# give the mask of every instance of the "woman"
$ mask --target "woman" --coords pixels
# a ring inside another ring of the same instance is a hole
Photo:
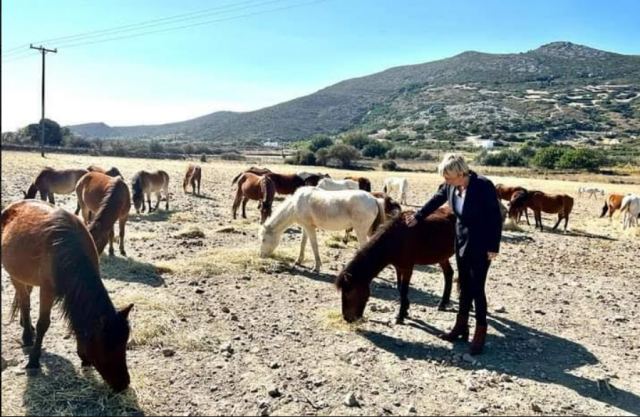
[[[480,354],[483,349],[487,332],[485,284],[487,273],[491,262],[498,254],[502,228],[502,220],[494,185],[487,179],[470,170],[462,156],[455,154],[447,154],[438,168],[439,174],[443,176],[445,181],[430,200],[408,220],[408,226],[415,226],[443,204],[448,202],[457,217],[455,246],[460,286],[459,303],[459,310],[454,328],[448,333],[443,334],[440,338],[452,342],[459,338],[467,340],[469,334],[468,321],[471,302],[475,304],[476,327],[470,350],[471,355]]]

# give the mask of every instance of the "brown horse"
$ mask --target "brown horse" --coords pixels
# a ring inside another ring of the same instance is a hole
[[[123,179],[124,179],[123,175],[120,172],[116,167],[112,167],[108,170],[106,170],[102,168],[95,165],[91,165],[86,169],[90,172],[99,172],[112,177],[119,177]]]
[[[345,179],[349,179],[358,182],[359,188],[360,189],[366,191],[371,192],[371,182],[368,178],[364,177],[352,176],[347,176],[343,178]]]
[[[113,226],[117,219],[119,223],[119,248],[121,255],[126,256],[124,245],[125,225],[127,221],[131,204],[129,189],[125,182],[117,177],[113,178],[98,172],[90,172],[80,179],[76,187],[76,192],[85,224],[89,224],[89,231],[95,242],[98,254],[102,253],[108,241],[109,245],[109,255],[114,256],[113,240],[114,236]]]
[[[244,172],[237,182],[237,190],[235,199],[232,208],[233,217],[235,220],[238,207],[242,201],[242,217],[246,219],[246,205],[249,199],[260,201],[260,208],[261,216],[260,225],[271,215],[273,201],[276,191],[275,186],[269,175],[261,176],[248,172]]]
[[[622,194],[612,193],[607,196],[605,200],[600,217],[604,217],[607,213],[607,210],[609,213],[609,219],[611,219],[614,212],[620,209],[624,195]]]
[[[168,191],[169,175],[164,171],[160,170],[153,172],[148,172],[143,170],[136,173],[132,180],[132,197],[136,213],[145,212],[145,203],[144,198],[146,193],[146,195],[149,208],[149,212],[157,210],[161,199],[161,191],[165,192],[166,202],[165,210],[169,210],[169,195]],[[157,202],[154,209],[151,208],[150,196],[154,191],[157,197]]]
[[[187,186],[190,185],[192,186],[192,190],[194,195],[200,195],[201,173],[201,166],[193,164],[189,164],[183,182],[183,191],[187,194]],[[196,191],[196,183],[197,185],[197,194]]]
[[[232,183],[233,186],[239,179],[242,175],[243,174],[249,172],[254,174],[260,176],[271,173],[273,172],[271,170],[267,168],[262,168],[253,166],[248,169],[242,172],[233,178]]]
[[[396,268],[397,284],[400,295],[400,308],[395,322],[402,323],[407,316],[409,307],[408,290],[414,266],[438,263],[443,271],[445,282],[444,292],[438,310],[444,310],[449,302],[452,284],[453,272],[449,259],[454,254],[455,216],[448,207],[441,207],[423,221],[412,227],[407,226],[407,217],[414,211],[405,211],[383,226],[354,257],[339,274],[336,280],[336,287],[342,291],[342,312],[344,320],[352,322],[362,317],[370,292],[370,283],[384,267],[391,264]]]
[[[54,302],[61,302],[64,316],[77,339],[77,351],[83,366],[93,365],[109,385],[116,391],[121,391],[128,387],[130,380],[126,362],[126,345],[130,330],[127,318],[133,304],[119,311],[115,309],[101,280],[97,254],[93,240],[80,220],[64,210],[39,201],[23,200],[11,204],[1,213],[2,237],[2,265],[8,273],[15,288],[15,296],[12,308],[12,318],[20,310],[20,323],[23,328],[22,341],[25,346],[33,346],[29,355],[27,369],[33,371],[39,368],[43,338],[49,327],[51,310]],[[40,311],[34,335],[30,314],[30,294],[34,286],[40,286]]]
[[[505,200],[510,202],[514,194],[518,192],[527,192],[526,188],[519,186],[506,186],[502,184],[497,184],[495,187],[497,196],[499,200]],[[523,212],[524,212],[527,223],[527,225],[530,225],[527,208],[525,208],[519,212],[515,223],[519,223]]]
[[[396,201],[385,193],[377,191],[378,192],[370,192],[375,197],[384,200],[384,205],[385,219],[388,220],[397,215],[402,211],[401,205]]]
[[[39,190],[42,201],[48,200],[51,204],[55,204],[54,193],[65,194],[72,193],[75,189],[76,184],[80,177],[89,172],[85,169],[71,169],[57,170],[50,167],[46,167],[40,171],[33,183],[29,187],[27,191],[24,195],[26,199],[35,198]],[[79,214],[79,204],[76,209],[75,214]]]
[[[543,229],[541,217],[541,212],[550,213],[558,213],[558,219],[556,223],[553,227],[553,231],[557,228],[561,220],[565,219],[564,228],[566,232],[568,221],[574,202],[573,198],[565,194],[557,195],[552,195],[546,194],[540,191],[530,191],[526,192],[519,192],[515,193],[511,201],[509,212],[510,217],[515,219],[517,213],[526,207],[531,208],[534,212],[536,227],[540,226],[541,232]]]

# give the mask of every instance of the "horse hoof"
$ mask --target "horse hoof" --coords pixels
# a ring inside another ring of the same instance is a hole
[[[404,318],[400,317],[396,317],[396,319],[395,323],[399,325],[404,325]]]
[[[447,309],[447,304],[439,304],[438,309],[440,311],[446,311]]]

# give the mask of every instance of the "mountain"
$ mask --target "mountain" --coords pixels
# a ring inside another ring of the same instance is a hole
[[[493,113],[513,119],[526,118],[532,115],[531,110],[517,102],[510,103],[506,98],[525,99],[527,90],[535,90],[547,95],[533,116],[545,119],[568,104],[562,97],[571,97],[573,89],[602,85],[631,85],[631,95],[640,83],[640,56],[617,54],[567,42],[553,42],[528,52],[511,54],[493,54],[470,51],[445,59],[421,64],[396,67],[375,74],[343,81],[312,94],[252,112],[217,112],[191,120],[160,125],[113,127],[100,123],[67,126],[76,134],[89,137],[112,138],[179,137],[191,140],[222,141],[229,142],[274,139],[288,141],[304,138],[317,133],[333,134],[356,128],[376,128],[403,125],[420,116],[423,123],[429,123],[434,115],[442,122],[444,109],[446,118],[455,125],[460,120],[455,113],[466,110],[448,106],[465,106],[475,102],[493,108]],[[480,92],[489,88],[495,98],[487,98],[485,94],[452,94],[447,88]],[[481,118],[483,122],[492,123],[491,118]],[[612,92],[614,100],[619,92]],[[477,113],[471,105],[471,113]]]

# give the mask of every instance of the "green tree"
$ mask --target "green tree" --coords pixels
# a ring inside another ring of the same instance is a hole
[[[354,147],[359,150],[362,150],[366,146],[375,141],[369,139],[367,135],[363,132],[351,132],[346,134],[342,138],[342,140],[345,145],[350,145]]]
[[[320,149],[329,147],[333,145],[333,140],[329,137],[325,135],[314,135],[311,139],[309,146],[309,150],[315,152]]]
[[[555,146],[550,146],[538,150],[531,160],[531,164],[537,167],[542,168],[551,169],[555,168],[557,163],[565,152],[565,149]]]
[[[328,149],[328,155],[329,159],[333,158],[339,160],[341,164],[341,167],[345,168],[350,167],[352,162],[359,157],[359,152],[355,147],[348,145],[342,144],[334,145]]]
[[[56,121],[44,118],[44,141],[45,145],[58,146],[62,144],[64,131]],[[20,135],[29,137],[31,142],[40,143],[40,123],[33,123],[20,130]]]
[[[371,141],[373,142],[365,146],[362,150],[362,155],[366,157],[376,158],[383,158],[387,152],[392,146],[389,144],[377,141]]]
[[[583,149],[572,149],[565,152],[559,159],[556,164],[557,168],[566,169],[585,169],[590,171],[594,171],[600,168],[604,164],[605,160],[597,151],[585,148]]]

